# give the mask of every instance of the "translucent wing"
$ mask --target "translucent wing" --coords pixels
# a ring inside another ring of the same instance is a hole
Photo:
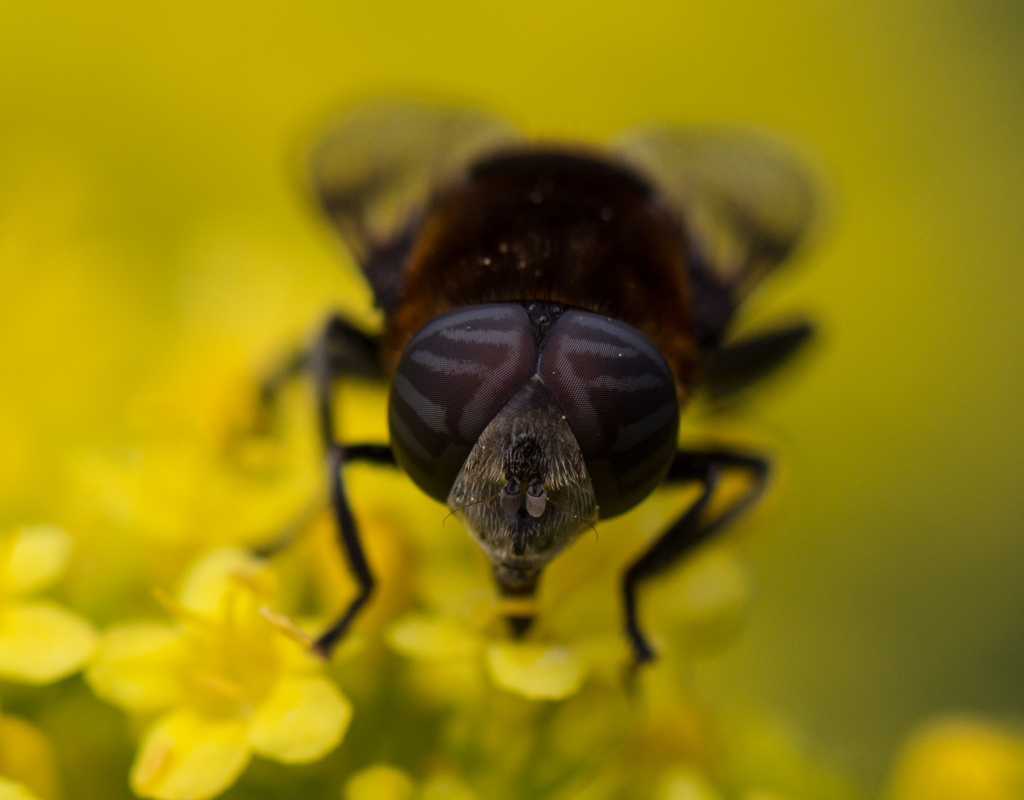
[[[655,129],[629,133],[615,143],[615,151],[634,167],[640,169],[658,189],[671,212],[677,215],[687,234],[697,264],[730,295],[733,307],[772,269],[788,256],[807,233],[816,215],[816,188],[804,166],[791,152],[770,139],[734,132],[709,132],[672,129]]]
[[[378,303],[386,312],[393,307],[401,291],[403,262],[423,213],[437,192],[457,181],[473,161],[486,154],[516,142],[519,136],[511,124],[481,111],[406,102],[381,102],[359,107],[345,116],[331,129],[311,155],[310,172],[314,191],[325,211],[363,269],[374,290]]]

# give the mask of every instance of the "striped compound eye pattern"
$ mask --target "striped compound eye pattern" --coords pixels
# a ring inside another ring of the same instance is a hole
[[[516,393],[535,373],[538,353],[535,333],[525,309],[519,304],[486,304],[459,308],[436,317],[413,336],[400,358],[394,379],[389,404],[389,422],[393,449],[399,463],[424,492],[444,503],[467,456],[486,427]]]
[[[575,310],[564,313],[545,339],[538,373],[558,402],[577,441],[591,480],[602,520],[625,512],[644,499],[666,476],[676,450],[679,420],[679,407],[673,375],[662,354],[648,338],[629,325],[594,313]]]
[[[488,304],[460,308],[435,318],[413,337],[399,361],[388,410],[392,444],[398,461],[422,490],[444,503],[466,459],[484,429],[526,382],[537,374],[554,395],[578,443],[592,483],[601,519],[618,515],[640,502],[664,479],[675,451],[680,411],[671,370],[656,346],[635,328],[599,314],[569,309],[550,327],[540,344],[525,309],[519,304]]]

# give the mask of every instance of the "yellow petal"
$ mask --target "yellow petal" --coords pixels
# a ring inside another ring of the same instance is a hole
[[[346,800],[411,800],[415,789],[413,781],[404,771],[390,765],[381,763],[370,766],[353,775],[346,781],[343,795]]]
[[[0,784],[0,800],[6,797],[37,797],[52,800],[58,796],[58,781],[56,764],[52,746],[43,733],[22,719],[4,714],[0,719],[0,775],[12,782],[7,788]],[[4,794],[15,790],[23,793]]]
[[[225,790],[236,780],[250,760],[250,751],[245,742],[245,724],[238,720],[213,720],[200,717],[190,712],[175,712],[160,719],[146,734],[141,744],[129,776],[131,788],[138,796],[163,800],[205,800]]]
[[[584,667],[575,650],[562,646],[515,642],[499,642],[491,645],[487,652],[487,665],[493,681],[500,687],[530,699],[561,699],[576,693],[582,684],[585,674]]]
[[[3,566],[0,576],[0,585],[8,594],[17,595],[40,591],[51,585],[65,570],[72,546],[71,537],[61,528],[51,525],[23,526],[15,534],[7,564]]]
[[[1024,738],[980,720],[952,718],[934,722],[917,732],[904,749],[885,797],[889,800],[1019,800],[1024,797]]]
[[[96,657],[86,673],[86,680],[98,696],[122,708],[136,712],[154,711],[172,706],[179,702],[182,690],[177,668],[183,653],[183,640],[181,632],[169,625],[151,622],[125,623],[112,627],[102,636]]]
[[[94,628],[84,619],[51,602],[12,604],[0,616],[0,677],[33,683],[48,683],[68,675],[80,668],[93,652],[97,638]]]
[[[227,547],[214,550],[204,556],[189,572],[179,594],[179,601],[191,610],[210,615],[221,615],[224,609],[224,603],[229,594],[237,589],[240,577],[249,581],[259,581],[265,571],[265,562],[244,548]]]
[[[419,614],[410,614],[397,621],[388,629],[387,638],[390,645],[396,652],[411,658],[428,659],[470,657],[476,654],[481,646],[480,637],[448,618],[432,618]]]
[[[352,712],[351,705],[328,679],[322,676],[288,677],[280,681],[250,719],[247,736],[248,743],[261,755],[286,763],[308,762],[320,758],[340,742],[348,726]]]
[[[33,794],[25,785],[8,780],[4,778],[0,777],[0,800],[40,800],[37,795]]]

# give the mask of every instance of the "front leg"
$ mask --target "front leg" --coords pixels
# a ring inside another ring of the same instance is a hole
[[[320,431],[324,444],[331,506],[341,544],[349,568],[359,587],[358,592],[340,617],[311,644],[313,651],[327,659],[362,607],[368,602],[374,587],[374,578],[363,549],[357,525],[348,500],[343,477],[343,468],[346,463],[357,460],[380,464],[395,465],[396,461],[389,446],[376,444],[343,445],[337,438],[333,406],[334,392],[339,378],[346,375],[381,379],[383,374],[378,355],[378,341],[354,327],[340,316],[331,316],[312,348],[286,362],[263,383],[262,398],[268,405],[274,402],[282,386],[303,371],[308,371],[314,380]]]
[[[313,642],[312,650],[328,660],[334,648],[344,635],[360,610],[368,602],[374,587],[374,578],[363,549],[356,521],[350,507],[343,479],[343,467],[348,461],[361,460],[392,465],[396,463],[391,448],[380,445],[360,445],[347,447],[338,441],[335,428],[333,404],[334,391],[338,378],[344,375],[356,375],[381,378],[383,371],[379,359],[378,341],[356,329],[341,317],[332,316],[308,359],[316,388],[316,397],[322,437],[325,445],[331,505],[339,537],[350,571],[358,584],[359,590],[342,615]]]
[[[762,492],[768,476],[768,463],[761,457],[727,450],[695,451],[679,450],[666,479],[666,483],[696,481],[702,484],[702,491],[697,499],[624,573],[622,585],[626,632],[632,646],[636,666],[651,660],[656,656],[640,627],[637,616],[636,592],[639,584],[670,567],[751,506]],[[725,508],[708,519],[706,512],[725,469],[738,469],[749,473],[751,482],[747,490]]]
[[[342,376],[360,377],[375,380],[384,380],[384,374],[379,355],[379,338],[368,334],[356,327],[338,314],[332,314],[312,346],[294,352],[266,375],[260,385],[260,399],[265,409],[270,411],[276,403],[281,392],[286,385],[306,372],[311,373],[316,381],[319,389],[325,383]]]
[[[325,631],[318,636],[312,645],[312,649],[325,659],[329,659],[334,648],[343,636],[359,611],[369,599],[374,587],[374,578],[365,556],[356,522],[348,502],[342,475],[342,468],[347,458],[344,446],[338,443],[330,447],[327,456],[328,475],[332,509],[348,565],[359,586],[357,594],[350,602],[343,614]]]

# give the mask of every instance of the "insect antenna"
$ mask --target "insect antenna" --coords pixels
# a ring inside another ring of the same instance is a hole
[[[584,519],[571,511],[552,500],[550,496],[546,496],[546,501],[565,513],[578,519],[582,519],[595,533],[595,539],[599,540],[598,532],[595,525],[588,520]]]
[[[494,495],[475,501],[468,503],[449,512],[442,521],[442,529],[446,521],[450,516],[471,506],[497,499],[502,494],[499,492]]]

